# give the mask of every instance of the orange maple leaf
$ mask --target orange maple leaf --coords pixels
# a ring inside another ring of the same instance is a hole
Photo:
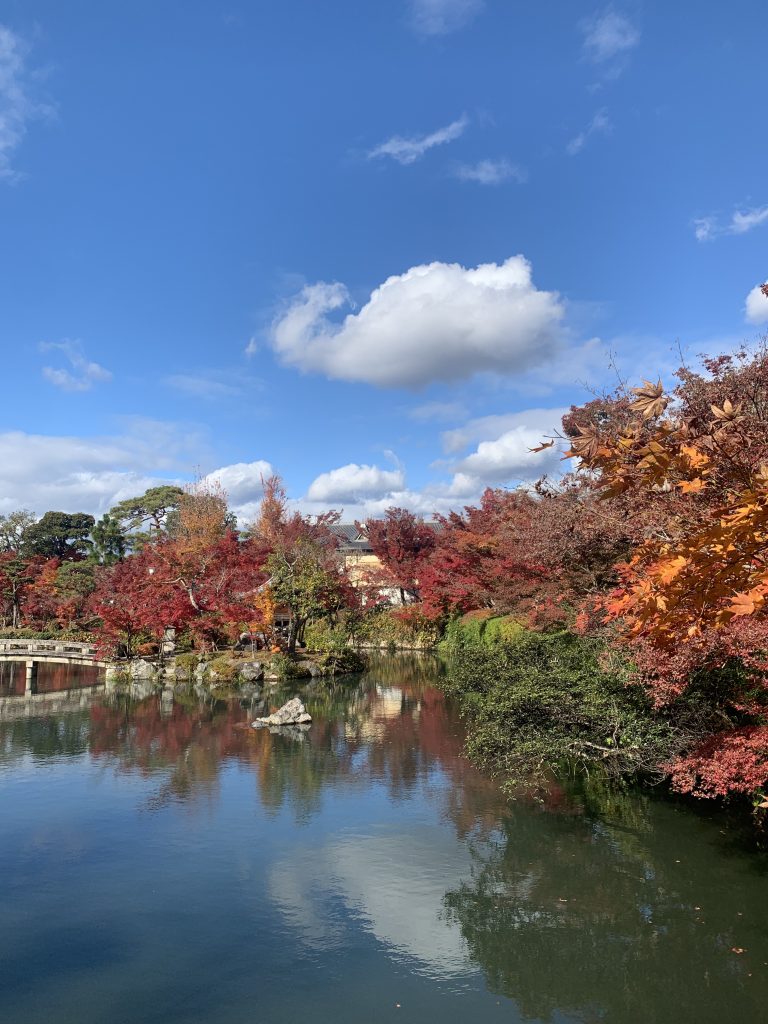
[[[637,397],[630,407],[633,411],[640,412],[644,420],[659,416],[665,409],[669,401],[663,392],[663,387],[660,380],[655,384],[644,379],[642,387],[631,389]]]

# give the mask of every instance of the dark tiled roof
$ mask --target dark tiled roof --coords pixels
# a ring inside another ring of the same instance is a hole
[[[331,531],[342,540],[351,541],[355,541],[361,539],[360,532],[354,523],[337,523],[330,527]]]

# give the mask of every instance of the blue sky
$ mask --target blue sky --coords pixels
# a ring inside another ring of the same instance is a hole
[[[5,1],[0,6],[0,331],[5,385],[0,420],[0,513],[19,507],[99,511],[157,481],[217,473],[244,519],[252,512],[268,467],[278,471],[302,508],[343,507],[347,518],[405,504],[427,513],[472,502],[486,485],[511,485],[558,465],[551,455],[533,458],[526,449],[556,425],[561,410],[616,380],[609,354],[629,378],[670,374],[678,341],[690,358],[757,339],[768,321],[768,302],[753,289],[768,275],[768,186],[763,100],[766,90],[762,5],[750,0],[605,5],[559,0],[534,4],[501,0],[285,0],[280,3]]]

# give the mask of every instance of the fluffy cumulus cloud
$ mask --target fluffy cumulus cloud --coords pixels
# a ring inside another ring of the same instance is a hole
[[[463,28],[477,15],[481,12],[484,6],[484,0],[410,0],[411,16],[411,24],[416,31],[426,35],[445,35]]]
[[[385,387],[419,388],[433,381],[456,381],[484,372],[518,374],[551,360],[559,349],[564,308],[558,294],[535,288],[529,262],[519,254],[500,264],[491,263],[472,268],[438,262],[416,266],[383,282],[358,312],[348,314],[339,324],[326,315],[351,304],[347,289],[339,283],[308,285],[272,325],[271,344],[284,363],[339,379],[364,382]]]
[[[229,503],[236,508],[255,502],[260,501],[264,491],[264,481],[275,474],[273,468],[269,462],[261,460],[248,463],[237,463],[219,468],[206,475],[203,479],[203,483],[215,483],[221,486],[226,493]]]
[[[462,135],[469,122],[468,116],[464,115],[462,117],[441,128],[423,136],[407,137],[396,135],[378,145],[367,154],[369,159],[388,157],[403,165],[409,165],[422,158],[427,151],[435,147],[454,141]]]
[[[40,350],[47,353],[59,353],[68,366],[63,367],[43,366],[42,373],[45,379],[58,388],[65,391],[80,392],[89,390],[96,384],[112,380],[112,373],[101,365],[86,358],[80,342],[66,340],[62,342],[50,343],[41,343]]]
[[[453,465],[454,474],[452,488],[470,493],[488,486],[535,480],[543,475],[557,472],[562,454],[559,443],[541,452],[532,452],[545,438],[557,432],[566,409],[562,408],[536,408],[503,415],[483,417],[470,421],[463,427],[443,434],[443,444],[447,451],[456,453],[471,444],[476,444],[476,449]]]
[[[83,511],[95,514],[105,511],[115,503],[164,481],[152,472],[155,462],[147,461],[147,472],[141,468],[141,443],[132,444],[121,439],[86,439],[73,437],[33,435],[20,432],[0,433],[0,513],[6,513],[23,506],[39,514],[51,509],[71,512]]]
[[[521,184],[527,180],[527,174],[523,169],[506,159],[485,159],[473,164],[461,164],[456,168],[455,175],[459,180],[484,185],[498,185],[510,182]]]
[[[400,468],[389,470],[373,465],[361,465],[352,463],[321,474],[311,483],[306,496],[311,501],[326,503],[353,503],[380,498],[403,489],[405,484],[404,473]]]
[[[530,450],[541,444],[542,436],[540,431],[522,426],[518,426],[504,433],[496,440],[480,442],[476,450],[456,465],[457,473],[462,480],[470,479],[490,485],[535,480],[556,468],[562,455],[556,446],[540,453]]]
[[[612,61],[625,55],[640,43],[640,31],[625,15],[610,7],[598,13],[582,24],[584,54],[587,59],[598,64]]]
[[[768,323],[768,298],[763,290],[764,286],[758,285],[753,288],[748,295],[746,301],[745,314],[748,322],[758,325]]]
[[[487,441],[494,441],[507,432],[523,431],[537,437],[532,447],[545,435],[549,435],[560,428],[562,418],[567,408],[532,408],[523,411],[479,417],[470,420],[461,427],[446,431],[442,435],[443,448],[447,452],[455,455],[480,442]]]

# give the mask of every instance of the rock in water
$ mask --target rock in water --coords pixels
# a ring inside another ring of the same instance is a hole
[[[265,726],[291,726],[311,723],[311,717],[298,697],[290,700],[276,712],[266,717],[257,718],[252,724],[254,728]]]

